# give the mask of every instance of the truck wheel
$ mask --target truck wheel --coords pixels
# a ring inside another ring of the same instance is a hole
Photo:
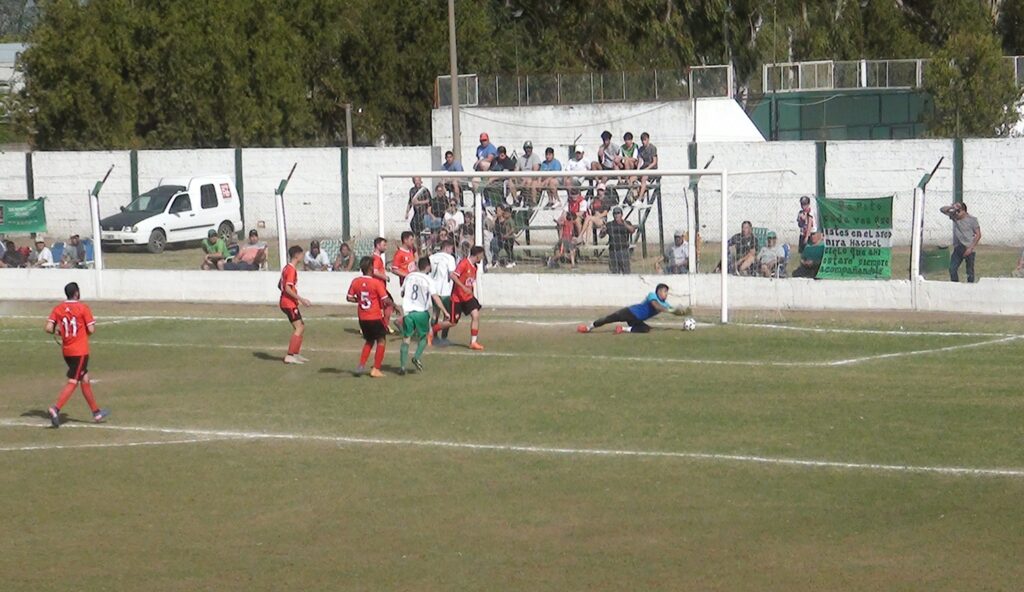
[[[163,253],[166,243],[166,234],[160,229],[156,229],[151,232],[147,246],[148,252],[155,254]]]
[[[224,221],[219,225],[218,230],[218,234],[225,243],[230,242],[234,231],[233,224],[227,221]]]

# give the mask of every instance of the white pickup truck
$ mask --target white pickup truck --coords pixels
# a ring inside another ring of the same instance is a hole
[[[146,245],[150,253],[161,253],[167,244],[206,239],[209,230],[214,229],[226,240],[237,231],[244,230],[238,193],[230,176],[223,175],[186,178],[164,178],[159,181],[158,186],[140,195],[117,214],[101,219],[101,241],[104,246],[129,245]]]

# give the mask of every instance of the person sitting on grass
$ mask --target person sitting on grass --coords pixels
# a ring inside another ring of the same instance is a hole
[[[258,270],[266,260],[267,254],[267,243],[259,241],[259,235],[257,229],[251,229],[248,234],[248,241],[239,249],[238,254],[224,264],[224,270],[236,270],[249,271]]]
[[[792,275],[796,278],[815,278],[821,265],[823,259],[825,247],[825,243],[821,232],[816,232],[811,234],[802,254],[800,265],[794,271]]]
[[[780,266],[784,264],[786,257],[786,253],[784,247],[777,244],[777,236],[775,232],[768,232],[766,239],[767,244],[758,253],[756,261],[757,269],[762,277],[774,277],[780,274],[780,272],[784,273],[784,269],[780,270]]]
[[[355,258],[350,246],[348,243],[344,243],[340,246],[338,255],[331,267],[333,271],[353,271],[355,263]]]
[[[691,313],[689,308],[683,309],[674,307],[667,302],[669,287],[663,283],[659,283],[653,292],[649,293],[643,302],[621,309],[611,314],[596,320],[588,325],[579,325],[577,331],[581,333],[590,333],[596,328],[612,323],[626,323],[627,328],[617,325],[615,329],[615,334],[628,333],[649,333],[652,329],[645,321],[663,312],[668,312],[680,317]]]
[[[226,243],[219,236],[215,229],[209,229],[207,239],[201,241],[201,248],[204,254],[201,266],[201,270],[223,270],[226,262],[230,255]]]

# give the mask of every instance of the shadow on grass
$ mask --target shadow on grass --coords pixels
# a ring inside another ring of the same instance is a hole
[[[50,416],[47,410],[43,409],[32,409],[21,414],[20,417],[31,418],[35,418],[44,419],[49,422],[50,420]],[[83,420],[70,418],[67,414],[62,411],[59,415],[61,424],[72,423],[94,423],[90,420]]]
[[[364,377],[369,378],[369,367],[365,372],[361,373],[357,372],[354,368],[350,369],[345,369],[329,367],[321,368],[316,372],[323,374],[331,374],[340,375],[347,374],[355,378],[359,378]],[[398,367],[385,364],[381,365],[381,371],[389,375],[397,375]]]
[[[252,356],[260,360],[267,361],[272,361],[280,363],[282,362],[282,357],[278,355],[273,355],[266,352],[252,352]]]

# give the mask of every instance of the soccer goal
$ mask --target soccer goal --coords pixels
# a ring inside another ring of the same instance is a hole
[[[687,294],[675,297],[692,306],[716,306],[722,323],[728,322],[728,266],[700,278],[698,244],[716,238],[720,253],[703,255],[708,259],[728,260],[727,241],[715,237],[702,236],[697,224],[697,189],[704,184],[711,188],[704,202],[714,200],[719,220],[702,226],[704,230],[728,228],[729,179],[754,175],[779,175],[790,171],[774,170],[732,172],[723,169],[641,170],[509,171],[448,172],[444,171],[402,171],[378,173],[375,234],[395,243],[404,231],[413,232],[423,252],[436,249],[439,240],[452,239],[459,255],[475,244],[487,249],[486,261],[480,265],[523,268],[554,273],[575,272],[630,274],[651,278],[658,274],[675,275],[687,285]],[[627,226],[625,232],[610,227],[616,218]],[[717,294],[699,293],[713,289],[711,278],[717,276]],[[477,288],[486,292],[486,275],[482,275]]]

